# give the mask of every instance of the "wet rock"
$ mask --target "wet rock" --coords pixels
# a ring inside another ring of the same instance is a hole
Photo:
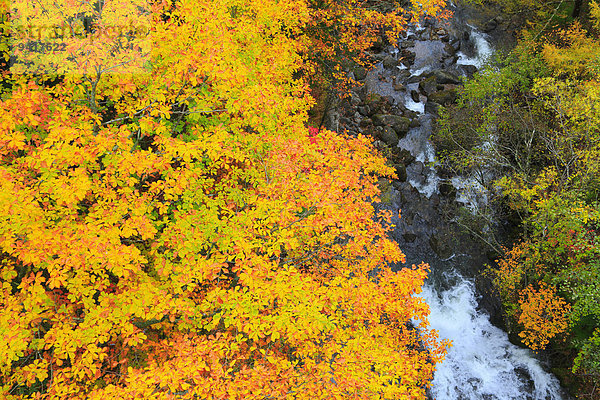
[[[412,90],[410,94],[411,94],[411,97],[414,102],[419,102],[420,100],[419,94],[416,90]]]
[[[414,47],[415,43],[415,41],[413,40],[404,40],[401,44],[401,49],[406,49]]]
[[[461,69],[463,70],[465,75],[469,78],[471,78],[478,70],[476,66],[472,65],[461,65]]]
[[[422,125],[419,119],[417,118],[412,118],[410,124],[410,128],[416,128]]]
[[[458,56],[454,55],[445,59],[443,63],[444,67],[447,68],[451,66],[455,65],[458,60]]]
[[[380,135],[380,139],[385,142],[385,143],[391,147],[394,147],[398,145],[399,139],[398,135],[392,127],[387,126],[385,127],[384,127],[383,131]]]
[[[419,82],[419,88],[425,95],[429,96],[436,91],[437,91],[437,84],[438,86],[437,80],[435,76],[431,76]]]
[[[405,136],[409,129],[410,124],[410,120],[408,118],[397,115],[385,114],[376,114],[371,117],[375,126],[388,126],[392,127],[397,134],[401,137]]]
[[[409,150],[404,149],[397,147],[392,149],[392,154],[394,158],[394,162],[401,163],[405,166],[407,166],[413,163],[415,159],[415,157],[411,154]]]
[[[395,77],[393,77],[392,86],[395,91],[405,91],[406,89],[406,88],[400,81],[400,79],[398,79]]]
[[[394,167],[397,175],[398,177],[398,181],[403,182],[404,182],[408,179],[407,178],[406,166],[402,164],[396,164]]]
[[[357,109],[360,114],[364,116],[366,116],[370,115],[370,107],[367,105],[363,105],[365,106],[359,106]]]
[[[429,240],[429,244],[431,248],[438,257],[442,259],[446,259],[452,255],[452,247],[451,243],[452,237],[448,233],[442,232],[444,233],[436,233],[432,234]]]
[[[439,103],[431,102],[433,101],[429,101],[425,103],[425,112],[434,115],[439,116],[439,111],[441,106]]]
[[[402,236],[405,241],[409,243],[411,243],[415,241],[417,237],[417,235],[411,232],[405,232],[407,233],[403,233]]]
[[[389,69],[393,69],[397,67],[398,63],[398,61],[394,58],[391,56],[386,56],[383,60],[383,64],[384,68]]]
[[[489,315],[490,321],[496,327],[506,330],[506,325],[503,316],[502,306],[491,281],[489,277],[484,274],[477,274],[475,278],[475,285],[477,292],[481,294],[478,300],[478,310],[483,311]]]
[[[418,83],[422,80],[422,78],[421,76],[413,75],[407,80],[407,84]]]
[[[411,75],[408,69],[402,69],[396,68],[394,71],[396,79],[399,81],[405,80],[407,78],[411,76]]]
[[[415,161],[413,165],[413,170],[416,175],[422,175],[424,169],[424,165],[423,162],[419,161]]]
[[[400,58],[404,64],[404,61],[408,61],[409,64],[412,64],[414,62],[415,58],[415,53],[414,53],[411,51],[406,49],[402,49],[400,53]]]
[[[482,28],[482,30],[486,33],[488,33],[497,28],[498,24],[498,23],[497,19],[493,18],[485,23]]]
[[[449,43],[454,49],[456,51],[458,51],[460,48],[460,40],[458,38],[454,38],[450,40]]]
[[[444,51],[451,57],[456,55],[456,50],[453,46],[448,43],[447,42],[444,46]]]
[[[457,76],[447,71],[441,70],[437,70],[432,72],[431,76],[434,76],[438,84],[459,84],[461,83],[461,79]]]
[[[357,81],[362,81],[366,78],[367,74],[367,70],[363,67],[362,66],[358,66],[354,68],[353,72]]]
[[[428,98],[429,102],[434,102],[446,106],[452,104],[456,101],[457,97],[456,90],[452,89],[448,89],[432,93]]]

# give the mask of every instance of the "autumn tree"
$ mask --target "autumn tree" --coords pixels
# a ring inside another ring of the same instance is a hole
[[[428,271],[426,264],[393,271],[388,266],[405,258],[389,235],[390,213],[375,213],[372,203],[378,200],[377,177],[394,175],[364,136],[353,138],[326,131],[309,133],[305,121],[313,101],[308,94],[307,74],[313,71],[310,57],[317,27],[340,18],[349,20],[337,34],[362,35],[356,15],[370,15],[372,24],[385,24],[389,20],[353,1],[317,4],[303,1],[157,1],[146,3],[114,0],[97,3],[13,2],[12,26],[53,27],[34,38],[28,30],[14,31],[12,70],[4,75],[0,114],[0,391],[6,399],[29,398],[424,398],[437,361],[442,360],[446,345],[427,324],[428,307],[417,295]],[[413,10],[416,16],[435,12],[440,3],[433,1]],[[39,53],[31,42],[45,45]]]

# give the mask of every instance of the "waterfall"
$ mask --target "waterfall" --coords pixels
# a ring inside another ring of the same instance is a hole
[[[542,369],[538,361],[529,350],[518,347],[509,342],[507,334],[491,324],[487,315],[477,311],[477,302],[474,288],[472,282],[455,273],[446,278],[454,282],[450,289],[439,291],[431,285],[425,286],[421,295],[430,306],[431,312],[429,319],[431,326],[439,332],[441,338],[452,339],[453,345],[449,350],[445,361],[438,365],[433,382],[431,393],[436,400],[465,399],[507,400],[512,399],[558,400],[563,398],[559,384],[556,378]]]

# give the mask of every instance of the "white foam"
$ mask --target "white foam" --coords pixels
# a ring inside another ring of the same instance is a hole
[[[459,51],[457,54],[458,56],[457,64],[462,65],[473,65],[477,67],[477,68],[481,68],[486,61],[492,54],[493,51],[491,47],[484,34],[472,28],[471,36],[474,40],[476,51],[476,55],[473,57],[467,57],[464,53]]]
[[[425,110],[425,106],[424,103],[420,102],[415,102],[410,95],[407,95],[404,104],[406,108],[412,111],[414,111],[418,113],[423,114]]]
[[[558,400],[563,398],[559,384],[556,378],[544,371],[530,351],[511,344],[506,333],[491,324],[487,315],[477,311],[477,302],[475,297],[473,284],[455,274],[453,278],[458,278],[458,283],[450,289],[439,294],[428,284],[420,295],[429,304],[431,311],[429,319],[432,328],[438,330],[441,339],[452,339],[453,346],[449,350],[446,359],[437,368],[433,382],[432,395],[438,400],[466,399],[473,400],[520,400],[524,399],[545,400]]]
[[[455,176],[451,180],[452,185],[457,189],[456,201],[463,204],[474,213],[481,210],[487,206],[488,202],[488,190],[483,186],[479,180],[474,177]]]
[[[424,182],[419,182],[410,178],[407,182],[412,186],[421,194],[429,198],[435,193],[438,193],[438,190],[440,179],[435,172],[427,175]]]

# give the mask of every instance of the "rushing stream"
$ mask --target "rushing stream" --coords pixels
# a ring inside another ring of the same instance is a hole
[[[453,343],[444,362],[438,366],[430,396],[438,400],[568,399],[556,378],[545,370],[541,361],[530,351],[511,344],[506,333],[492,324],[476,287],[476,280],[483,264],[488,261],[484,250],[454,225],[444,220],[444,208],[461,201],[468,208],[473,206],[473,183],[468,178],[458,177],[443,180],[438,176],[435,165],[435,151],[429,139],[438,105],[431,99],[444,99],[443,95],[461,85],[455,78],[473,73],[493,51],[485,34],[465,22],[454,20],[450,26],[414,26],[399,43],[399,49],[382,49],[379,55],[382,62],[363,79],[366,95],[354,104],[353,115],[341,120],[351,127],[360,125],[359,132],[368,131],[396,150],[404,151],[401,168],[405,168],[405,176],[392,184],[390,208],[402,210],[402,218],[395,220],[396,230],[392,233],[407,256],[407,264],[417,264],[424,260],[432,266],[430,278],[421,295],[431,307],[430,324],[440,333],[440,337],[451,339]],[[368,97],[375,94],[383,98],[393,107],[376,113],[402,116],[411,121],[410,129],[403,132],[395,124],[396,137],[388,124],[378,122],[384,119],[368,108]],[[454,192],[452,197],[443,193],[442,184],[446,185],[446,192]]]
[[[454,267],[457,263],[473,261],[468,257],[454,253],[433,263],[433,276],[421,295],[431,307],[430,324],[440,333],[440,337],[451,339],[453,343],[444,362],[439,366],[434,379],[431,394],[436,400],[465,399],[561,399],[565,397],[556,378],[545,371],[530,351],[511,344],[506,333],[492,325],[487,314],[478,310],[477,294],[472,280],[464,277]],[[435,154],[429,139],[431,132],[431,116],[425,112],[426,106],[411,99],[405,99],[405,106],[422,114],[420,127],[414,128],[397,145],[407,150],[421,163],[433,165]],[[408,49],[415,53],[415,59],[410,70],[412,77],[440,67],[439,54],[444,44],[440,41],[416,41],[413,47]],[[469,35],[470,55],[458,50],[455,70],[467,64],[479,68],[493,50],[483,34],[470,26],[471,31]],[[440,180],[434,167],[430,166],[419,174],[414,173],[421,166],[407,168],[407,182],[428,199],[437,194]],[[468,204],[470,197],[467,188],[472,187],[467,180],[456,177],[452,181],[457,191],[456,200]],[[406,255],[418,262],[418,257],[426,254],[410,254],[410,247]],[[407,88],[414,90],[419,84],[410,82]]]
[[[477,300],[472,282],[455,274],[449,277],[453,284],[449,290],[437,291],[432,285],[426,286],[421,295],[431,307],[430,324],[439,331],[440,337],[451,339],[453,343],[444,362],[438,365],[431,393],[436,400],[453,399],[563,399],[557,379],[542,369],[539,363],[528,350],[512,345],[509,341],[506,333],[491,324],[487,315],[477,311]]]

